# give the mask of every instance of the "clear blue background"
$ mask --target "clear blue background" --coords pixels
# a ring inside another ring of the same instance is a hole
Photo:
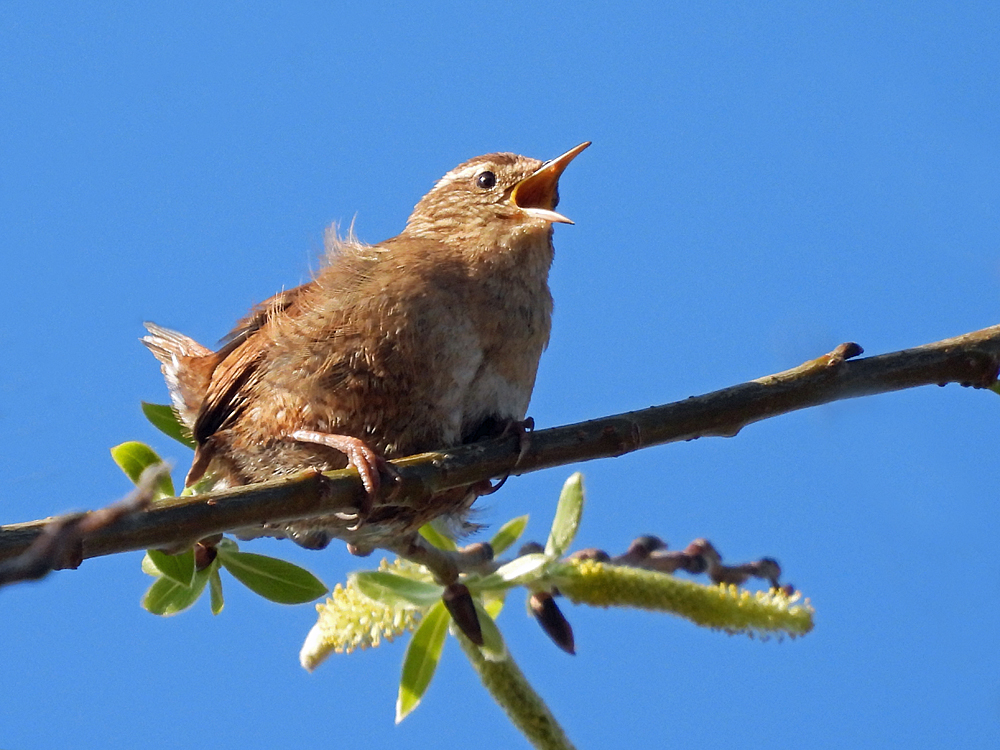
[[[323,227],[335,222],[373,243],[398,233],[414,203],[449,169],[473,155],[505,149],[547,159],[586,139],[595,143],[563,177],[561,207],[578,225],[556,228],[555,324],[530,411],[542,428],[675,400],[794,366],[850,339],[879,354],[1000,323],[1000,14],[995,3],[495,3],[353,8],[338,4],[34,3],[0,4],[0,237],[4,283],[0,381],[0,522],[20,521],[111,502],[129,489],[107,450],[124,439],[145,439],[184,468],[189,455],[144,423],[138,402],[167,398],[157,364],[137,341],[147,318],[213,343],[253,302],[306,279],[321,253]],[[771,554],[817,607],[815,631],[803,640],[764,643],[705,631],[666,616],[565,607],[577,633],[578,657],[559,653],[513,600],[501,620],[515,656],[580,747],[997,747],[1000,728],[997,396],[949,385],[831,405],[753,425],[733,440],[707,439],[583,465],[590,496],[578,544],[620,551],[637,533],[659,533],[676,548],[705,535],[734,563]],[[297,651],[314,618],[313,608],[273,606],[230,585],[225,614],[213,619],[206,604],[173,619],[155,619],[137,605],[147,582],[135,552],[0,592],[0,747],[523,747],[452,643],[424,704],[398,728],[391,720],[403,644],[332,659],[310,676],[298,666]],[[543,538],[568,467],[516,479],[482,505],[487,523],[531,512],[530,536]],[[248,548],[298,559],[332,584],[370,561],[353,560],[339,544],[320,555],[265,541]]]

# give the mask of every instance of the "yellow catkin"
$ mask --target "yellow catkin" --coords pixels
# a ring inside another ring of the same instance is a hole
[[[459,632],[456,636],[463,650],[485,686],[513,723],[536,748],[547,750],[573,750],[573,746],[548,708],[530,685],[511,657],[497,662],[486,659],[479,648]]]
[[[557,569],[550,571],[560,592],[573,602],[601,606],[630,606],[649,610],[669,612],[701,625],[734,633],[765,636],[774,634],[803,635],[811,630],[813,610],[807,599],[799,605],[799,593],[789,596],[779,591],[753,592],[730,585],[706,585],[678,578],[669,574],[630,567],[612,565],[591,560],[575,561],[561,563]]]
[[[352,584],[345,585],[337,584],[331,595],[324,603],[317,605],[318,620],[310,631],[300,652],[300,664],[311,672],[332,653],[349,653],[355,650],[377,646],[415,628],[423,614],[422,610],[387,605],[364,596]],[[380,569],[402,574],[406,566],[398,562],[390,564],[383,560]]]

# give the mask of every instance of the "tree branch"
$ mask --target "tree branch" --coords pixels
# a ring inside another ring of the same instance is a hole
[[[647,447],[710,436],[734,437],[744,426],[774,416],[835,401],[922,386],[954,383],[983,389],[995,383],[1000,369],[1000,325],[911,349],[860,359],[850,359],[862,353],[857,344],[843,344],[831,353],[787,371],[683,401],[532,433],[527,451],[518,459],[522,442],[517,435],[393,461],[401,477],[396,487],[387,487],[380,501],[397,507],[418,504],[434,494],[510,473],[520,474],[591,459],[618,456]],[[83,539],[83,558],[156,547],[173,547],[237,528],[356,510],[364,495],[357,472],[344,470],[322,474],[315,472],[221,492],[163,500],[142,512],[129,514],[94,530]],[[48,524],[61,521],[52,518],[0,527],[0,562],[23,554]]]
[[[169,474],[169,464],[160,463],[149,467],[142,472],[133,491],[121,501],[94,512],[63,515],[45,524],[37,536],[22,554],[0,563],[0,587],[16,582],[40,579],[53,570],[78,567],[82,559],[83,541],[99,530],[133,514],[141,512],[149,506],[155,495],[157,485],[163,476]]]

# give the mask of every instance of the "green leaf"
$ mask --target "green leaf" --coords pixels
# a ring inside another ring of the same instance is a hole
[[[440,659],[451,618],[442,601],[439,600],[424,616],[409,642],[404,660],[396,708],[396,724],[400,722],[419,704],[431,681]]]
[[[447,537],[440,532],[431,524],[426,524],[419,529],[419,534],[436,548],[447,551],[457,551],[457,545],[454,540]]]
[[[218,559],[224,568],[238,580],[257,594],[273,602],[285,604],[300,604],[315,600],[328,592],[328,588],[312,573],[287,561],[258,554],[232,551],[220,546],[218,550]]]
[[[516,558],[497,569],[493,574],[506,584],[518,585],[536,576],[539,570],[545,567],[551,560],[543,553],[532,553]]]
[[[499,556],[518,540],[523,533],[529,520],[529,515],[523,515],[509,521],[501,527],[491,540],[490,544],[493,550],[495,556]]]
[[[577,532],[582,513],[584,498],[583,491],[582,476],[581,472],[576,472],[567,479],[561,492],[555,516],[545,549],[545,553],[548,557],[556,559],[561,558],[569,548]]]
[[[552,560],[542,553],[532,553],[517,558],[503,565],[494,572],[480,578],[473,576],[468,577],[466,583],[471,593],[484,595],[489,594],[495,595],[502,591],[518,585],[531,585],[547,574],[548,565],[552,564]]]
[[[159,574],[176,582],[186,587],[190,587],[194,583],[195,571],[194,550],[190,549],[181,554],[171,555],[157,549],[149,549],[146,554],[152,565]]]
[[[216,545],[217,550],[223,550],[227,552],[235,552],[239,550],[238,544],[233,540],[228,537],[223,537]]]
[[[217,563],[213,562],[212,570],[209,576],[210,599],[212,615],[216,615],[220,614],[224,606],[224,601],[221,577],[220,577]]]
[[[431,606],[441,599],[444,588],[438,584],[416,580],[385,571],[361,571],[351,574],[350,579],[362,594],[373,600],[389,606],[401,606],[406,608]]]
[[[148,551],[144,556],[141,565],[142,572],[155,578],[159,578],[162,574],[156,567],[149,556]]]
[[[498,617],[504,606],[505,602],[505,592],[486,592],[482,594],[482,603],[484,608],[487,612],[494,620]]]
[[[142,600],[141,604],[148,611],[159,616],[171,616],[190,608],[197,600],[203,592],[209,577],[209,571],[213,569],[210,567],[197,573],[193,583],[190,587],[182,585],[173,580],[166,577],[159,577],[147,591]]]
[[[196,444],[187,427],[181,424],[175,411],[171,406],[146,402],[142,402],[141,406],[143,413],[152,425],[168,436],[192,449],[196,448]]]
[[[114,460],[132,482],[137,484],[142,474],[148,467],[164,463],[157,453],[151,448],[143,443],[135,441],[129,441],[111,448],[111,453]],[[158,480],[155,490],[155,499],[174,496],[174,489],[169,473],[164,472]]]
[[[479,602],[474,601],[484,642],[480,649],[482,654],[488,661],[497,662],[505,660],[508,656],[508,652],[501,634],[493,618]]]

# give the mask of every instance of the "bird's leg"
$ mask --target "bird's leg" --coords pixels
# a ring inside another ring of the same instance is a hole
[[[518,467],[530,449],[531,443],[530,433],[534,428],[534,421],[531,416],[523,420],[513,420],[507,424],[499,437],[507,437],[513,434],[517,434],[519,441],[519,453],[514,465],[495,485],[488,480],[483,481],[482,487],[477,485],[474,489],[479,496],[491,495],[500,489],[510,477],[512,471]]]
[[[298,430],[288,435],[293,440],[327,446],[343,453],[347,456],[349,466],[353,466],[358,472],[366,492],[366,500],[357,513],[358,522],[355,528],[359,527],[371,510],[381,484],[381,472],[394,477],[396,473],[383,457],[361,440],[352,436],[325,433],[307,430]]]

